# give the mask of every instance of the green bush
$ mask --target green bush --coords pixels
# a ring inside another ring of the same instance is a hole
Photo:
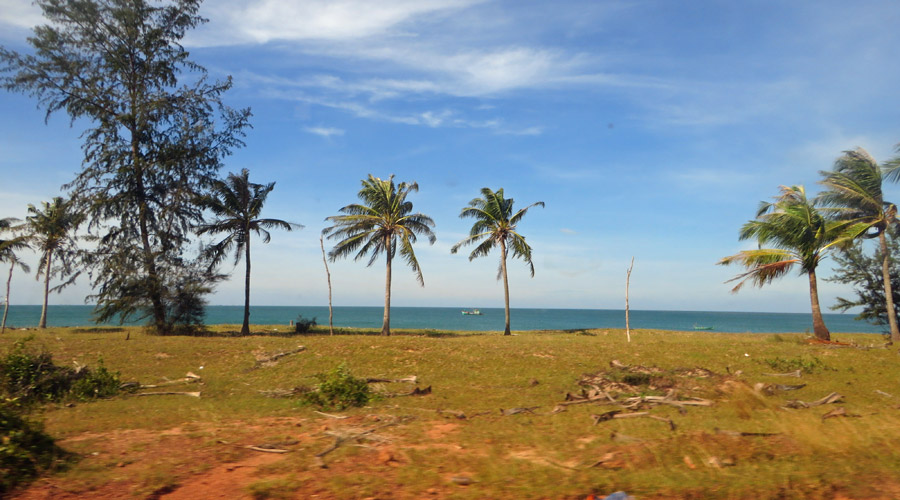
[[[71,455],[56,445],[53,439],[42,431],[39,426],[26,420],[15,403],[9,400],[0,401],[0,497],[17,485],[30,481],[43,471],[60,468]]]
[[[308,333],[312,327],[317,326],[317,322],[315,317],[311,319],[304,318],[302,315],[298,315],[298,316],[295,322],[295,333],[300,334]]]
[[[82,400],[113,396],[119,393],[121,384],[118,372],[114,373],[108,371],[103,365],[102,359],[98,361],[98,367],[95,371],[85,367],[62,367],[54,364],[50,353],[44,351],[35,352],[26,348],[26,343],[32,338],[26,338],[15,343],[5,356],[0,359],[0,396],[15,401],[22,406],[73,399]]]
[[[306,393],[301,396],[304,403],[318,406],[324,409],[342,410],[352,407],[361,407],[367,404],[374,396],[365,380],[353,377],[345,365],[342,364],[328,373],[315,375],[319,382],[314,390]]]
[[[817,357],[812,357],[808,359],[800,357],[789,359],[777,357],[763,360],[764,363],[774,370],[781,372],[790,372],[800,370],[804,373],[810,374],[818,370],[825,370],[836,371],[836,369],[829,367]]]

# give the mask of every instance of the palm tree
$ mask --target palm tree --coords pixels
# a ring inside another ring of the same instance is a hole
[[[6,284],[6,293],[4,301],[4,311],[2,319],[0,323],[0,334],[5,332],[7,317],[10,303],[9,303],[12,275],[17,266],[25,272],[30,272],[29,266],[20,260],[16,255],[16,251],[30,248],[25,238],[20,236],[9,239],[0,239],[0,262],[10,263],[10,268],[8,278]],[[0,220],[0,233],[10,230],[19,220],[14,218],[4,218]]]
[[[518,224],[530,208],[536,206],[545,207],[544,202],[536,202],[514,213],[513,208],[514,199],[505,199],[502,187],[495,192],[486,187],[481,189],[482,197],[471,200],[468,206],[462,209],[459,217],[476,219],[468,237],[451,247],[451,253],[456,253],[460,247],[480,242],[469,256],[470,261],[478,257],[488,255],[493,247],[500,246],[501,256],[497,279],[503,278],[505,305],[505,326],[504,335],[511,335],[510,326],[509,291],[507,267],[506,263],[508,252],[511,248],[513,258],[522,258],[528,266],[532,277],[534,276],[534,267],[532,261],[532,249],[526,242],[524,237],[516,231]]]
[[[820,172],[825,177],[821,182],[828,190],[819,195],[820,202],[828,207],[825,213],[829,213],[837,220],[854,222],[851,238],[879,238],[882,260],[882,280],[885,293],[886,307],[892,342],[900,342],[900,330],[897,323],[890,274],[891,255],[887,244],[886,233],[887,229],[897,222],[897,206],[884,200],[882,187],[884,175],[882,169],[867,151],[861,148],[851,151],[847,151],[835,161],[833,170]]]
[[[58,292],[75,281],[81,271],[74,270],[75,260],[78,253],[76,230],[84,218],[81,214],[74,212],[70,203],[61,197],[54,197],[51,203],[42,202],[42,210],[32,205],[28,205],[28,214],[22,228],[33,247],[41,253],[36,279],[44,278],[44,284],[42,310],[38,328],[42,329],[46,328],[48,301],[50,291]],[[50,279],[55,275],[65,281],[50,289]]]
[[[424,235],[432,245],[437,239],[431,229],[435,224],[431,218],[421,213],[412,213],[413,204],[406,200],[409,193],[419,189],[415,182],[394,184],[392,174],[386,181],[369,174],[368,179],[363,180],[358,196],[362,203],[348,205],[338,210],[343,214],[325,218],[334,225],[324,229],[322,233],[330,239],[340,239],[329,253],[331,261],[355,253],[354,261],[370,255],[367,266],[371,266],[383,252],[386,257],[385,305],[381,335],[390,335],[390,314],[392,262],[398,251],[416,275],[417,281],[424,287],[424,281],[421,270],[412,246],[417,240],[417,235]]]
[[[226,234],[225,238],[209,247],[206,252],[212,257],[210,267],[214,267],[234,249],[234,264],[237,265],[243,255],[245,263],[245,296],[244,313],[241,334],[249,336],[251,258],[250,239],[252,231],[263,237],[263,243],[269,243],[271,236],[267,229],[283,229],[289,231],[303,226],[278,219],[260,218],[261,211],[268,195],[274,188],[275,182],[263,185],[249,182],[249,170],[243,168],[240,174],[230,173],[225,181],[219,180],[214,181],[211,194],[203,200],[203,205],[211,210],[216,218],[212,223],[200,225],[197,230],[198,234]]]
[[[740,230],[740,240],[757,239],[759,249],[743,251],[720,260],[719,265],[739,264],[749,270],[728,281],[740,280],[731,292],[737,292],[749,281],[760,287],[786,274],[798,264],[801,272],[808,275],[814,334],[819,339],[830,340],[830,333],[823,320],[818,297],[816,273],[816,267],[834,245],[844,241],[849,223],[826,219],[818,209],[815,200],[808,200],[803,186],[781,187],[781,195],[775,198],[775,203],[761,203],[755,220],[748,221]]]

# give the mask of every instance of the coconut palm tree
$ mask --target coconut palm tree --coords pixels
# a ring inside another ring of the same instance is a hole
[[[885,201],[882,189],[884,175],[882,170],[872,156],[864,149],[858,148],[852,151],[845,151],[843,155],[836,160],[832,171],[822,171],[824,178],[820,183],[828,189],[819,195],[820,202],[826,206],[825,213],[831,215],[834,219],[856,223],[854,230],[849,236],[853,238],[879,238],[882,258],[882,280],[885,293],[886,309],[892,342],[900,342],[900,330],[897,323],[890,274],[891,254],[888,247],[886,235],[887,229],[897,223],[897,206],[891,202]]]
[[[260,218],[261,211],[268,195],[274,189],[275,181],[264,185],[249,182],[249,170],[243,168],[240,174],[230,173],[225,181],[219,180],[214,181],[211,194],[203,199],[203,205],[212,211],[216,218],[213,222],[198,226],[197,234],[226,234],[225,238],[207,248],[207,252],[211,259],[210,267],[216,267],[234,248],[234,265],[237,265],[243,255],[245,263],[245,299],[243,321],[241,331],[241,335],[249,335],[251,260],[250,242],[251,232],[263,236],[263,243],[269,243],[271,236],[267,229],[283,229],[289,231],[303,226],[278,219]]]
[[[61,197],[54,197],[50,203],[42,201],[42,207],[38,208],[33,205],[28,204],[28,214],[21,228],[32,247],[40,253],[39,265],[36,274],[36,279],[44,278],[42,310],[38,328],[45,329],[47,320],[48,298],[51,291],[58,292],[73,283],[80,273],[75,267],[75,260],[78,254],[77,237],[75,232],[85,217],[81,214],[74,212],[70,203]],[[54,275],[64,281],[51,289],[50,281]]]
[[[5,263],[10,263],[10,268],[8,278],[6,284],[6,292],[4,300],[4,311],[2,319],[0,323],[0,334],[5,332],[7,316],[8,315],[12,276],[16,266],[25,272],[30,272],[29,266],[20,260],[16,254],[18,250],[30,249],[25,237],[19,236],[8,239],[0,239],[0,262]],[[12,229],[14,224],[20,221],[19,219],[11,218],[4,218],[0,220],[0,234]]]
[[[331,261],[354,254],[354,261],[369,256],[368,266],[372,265],[383,252],[386,258],[385,305],[381,335],[390,335],[390,316],[392,261],[398,252],[416,275],[417,281],[424,287],[424,279],[412,246],[419,235],[426,236],[431,245],[437,240],[432,230],[435,224],[431,218],[421,213],[413,213],[413,204],[406,200],[409,193],[418,190],[418,184],[402,182],[395,185],[392,175],[385,180],[370,175],[363,181],[358,196],[362,203],[348,205],[338,210],[343,214],[325,218],[334,225],[324,229],[322,233],[330,239],[340,239],[328,254]]]
[[[757,239],[759,249],[746,250],[720,260],[719,265],[739,264],[748,270],[729,281],[740,280],[731,292],[738,292],[747,281],[761,287],[786,274],[797,265],[802,273],[808,274],[814,334],[819,339],[830,340],[830,333],[823,320],[818,297],[816,273],[817,266],[835,244],[846,241],[847,228],[853,224],[846,222],[829,220],[817,209],[816,200],[808,200],[803,186],[781,187],[781,195],[772,203],[761,202],[756,219],[747,222],[740,230],[740,240]]]
[[[517,232],[517,226],[530,208],[536,206],[544,207],[544,202],[536,202],[514,213],[513,208],[514,200],[505,198],[503,188],[493,191],[486,187],[481,189],[482,197],[471,200],[468,206],[462,209],[459,218],[471,218],[475,220],[468,236],[451,248],[451,253],[455,253],[463,246],[479,243],[469,256],[470,261],[478,257],[488,255],[492,249],[499,246],[501,255],[497,279],[503,278],[505,305],[505,326],[504,335],[511,335],[510,324],[509,291],[507,265],[507,256],[511,249],[513,258],[522,258],[528,266],[532,277],[534,276],[534,268],[532,260],[532,248],[525,242],[525,237]]]

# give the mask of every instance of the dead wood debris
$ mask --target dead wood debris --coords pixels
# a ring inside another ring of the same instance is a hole
[[[785,384],[771,384],[759,382],[754,385],[754,390],[758,393],[765,394],[770,396],[775,394],[778,391],[785,391],[798,390],[806,387],[806,384],[789,385]]]
[[[797,369],[796,371],[785,373],[762,373],[766,376],[779,377],[792,377],[801,378],[802,374],[802,369]]]
[[[150,384],[146,385],[142,384],[137,387],[140,389],[156,388],[174,385],[194,383],[198,383],[202,381],[201,377],[189,371],[183,378],[172,380],[166,380],[162,382],[155,384]]]
[[[831,418],[842,417],[849,417],[858,418],[862,415],[856,414],[848,413],[844,407],[840,407],[823,414],[821,418],[823,422],[827,419]]]
[[[358,442],[363,439],[375,440],[382,442],[389,440],[381,436],[375,435],[375,432],[384,428],[405,423],[413,419],[413,417],[394,417],[388,421],[367,430],[349,429],[329,431],[325,434],[336,438],[333,444],[324,450],[314,455],[314,463],[316,467],[323,468],[327,468],[327,464],[324,461],[324,457],[346,443],[351,442]]]
[[[279,352],[271,354],[267,354],[260,352],[255,353],[256,361],[254,368],[257,368],[265,366],[274,366],[281,358],[301,352],[306,350],[306,347],[301,345],[292,350]]]
[[[752,432],[746,432],[727,430],[716,428],[715,431],[718,434],[735,437],[769,437],[779,435],[779,433]]]
[[[375,378],[367,378],[366,381],[368,383],[405,383],[416,384],[418,383],[418,379],[416,375],[412,375],[410,376],[397,379]]]
[[[788,401],[785,405],[786,408],[798,409],[807,408],[828,404],[838,403],[842,401],[843,396],[836,392],[833,392],[813,402],[807,402],[796,400]]]
[[[594,425],[598,425],[599,423],[615,419],[642,418],[648,418],[666,423],[672,431],[676,431],[676,424],[670,419],[663,417],[652,415],[648,412],[643,412],[621,413],[621,410],[613,410],[599,415],[593,415],[591,416],[594,421]]]
[[[522,407],[506,409],[500,409],[501,415],[505,416],[509,416],[518,414],[527,413],[533,414],[535,409],[539,408],[539,406],[534,406],[532,407]]]
[[[134,395],[139,396],[148,396],[169,395],[181,395],[199,398],[201,397],[201,392],[146,392],[142,393],[138,393]]]

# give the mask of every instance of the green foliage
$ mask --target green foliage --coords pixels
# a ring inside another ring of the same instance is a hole
[[[304,318],[301,313],[295,321],[295,333],[300,334],[308,333],[311,329],[313,327],[317,326],[317,322],[315,317],[311,319]]]
[[[830,309],[842,311],[857,307],[862,308],[856,318],[877,325],[889,325],[882,274],[883,254],[877,246],[871,254],[866,252],[862,242],[857,241],[833,256],[836,264],[834,275],[826,280],[839,283],[852,285],[856,297],[850,298],[837,297],[837,303]],[[894,303],[900,305],[900,263],[891,258],[889,272]],[[888,251],[893,255],[900,255],[900,242],[895,231],[886,231]],[[896,316],[900,323],[900,313]]]
[[[52,437],[44,433],[40,426],[31,422],[24,418],[19,407],[8,400],[2,400],[0,404],[0,498],[16,486],[32,479],[43,471],[59,468],[64,464],[69,454],[56,445]]]
[[[157,333],[172,332],[185,316],[169,316],[180,308],[179,274],[186,269],[192,276],[191,294],[207,291],[216,278],[198,255],[190,252],[194,227],[203,221],[203,211],[198,201],[207,192],[227,155],[244,144],[241,139],[249,123],[250,109],[233,110],[221,101],[232,81],[210,81],[204,68],[191,61],[181,41],[189,31],[206,22],[198,13],[201,0],[170,2],[91,0],[73,2],[35,0],[47,21],[28,38],[30,50],[20,53],[0,47],[0,87],[34,97],[49,116],[56,112],[66,113],[73,123],[83,124],[83,169],[65,188],[71,195],[75,210],[86,217],[88,236],[95,244],[89,264],[98,319],[148,318]]]
[[[768,358],[763,360],[764,363],[774,370],[785,373],[800,370],[804,373],[809,374],[813,373],[818,370],[825,370],[836,371],[836,369],[829,367],[817,357],[805,358],[801,357],[786,359],[788,358],[775,357],[777,358]]]
[[[31,338],[27,338],[16,342],[4,357],[0,359],[0,396],[24,407],[46,402],[55,402],[68,399],[83,400],[114,396],[120,392],[121,381],[118,373],[109,372],[100,359],[96,371],[85,367],[62,367],[54,364],[50,353],[45,351],[35,352],[27,348],[26,344]]]
[[[303,403],[320,407],[324,409],[341,410],[353,407],[360,407],[366,405],[374,396],[365,379],[354,378],[344,363],[326,374],[316,374],[319,383],[314,390],[303,395],[302,399]]]

